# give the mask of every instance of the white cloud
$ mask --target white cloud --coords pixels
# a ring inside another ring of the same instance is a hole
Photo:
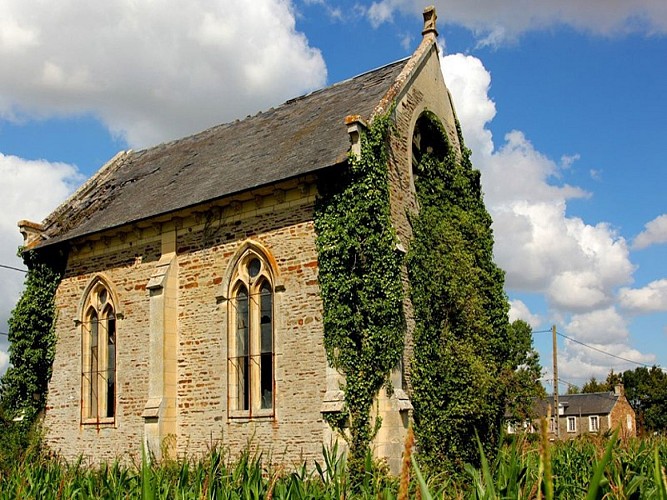
[[[580,155],[579,154],[576,154],[572,155],[562,155],[560,163],[562,168],[565,169],[569,169],[574,163],[580,159]]]
[[[478,58],[461,54],[452,54],[442,58],[442,47],[441,53],[443,72],[448,87],[454,95],[455,106],[457,115],[464,130],[466,145],[472,150],[474,155],[487,156],[493,153],[492,133],[484,126],[495,117],[496,111],[495,104],[488,96],[491,80],[491,76]]]
[[[541,316],[532,313],[526,304],[522,300],[514,299],[510,301],[509,319],[511,323],[517,320],[522,320],[528,323],[534,331],[542,322]]]
[[[9,357],[7,353],[1,350],[0,351],[0,375],[4,374],[9,364]]]
[[[651,282],[647,286],[638,289],[622,288],[619,291],[619,302],[621,306],[631,312],[638,313],[646,313],[667,311],[667,279],[662,279]]]
[[[303,4],[310,6],[315,5],[321,7],[331,21],[344,21],[345,17],[343,11],[340,7],[332,7],[328,1],[322,0],[303,0]]]
[[[487,125],[495,116],[495,106],[488,96],[491,78],[481,61],[471,56],[456,54],[443,57],[443,74],[451,92],[466,142],[473,152],[473,163],[481,171],[486,205],[492,216],[495,241],[494,253],[497,262],[506,272],[506,286],[510,292],[531,292],[543,294],[547,300],[548,310],[542,315],[563,326],[568,336],[609,353],[635,361],[650,363],[656,358],[631,348],[627,322],[617,311],[618,289],[632,281],[635,266],[630,262],[627,242],[608,223],[588,224],[583,219],[567,215],[567,205],[570,200],[590,196],[582,189],[559,182],[563,170],[579,159],[579,155],[563,155],[558,164],[535,149],[523,132],[514,130],[497,146]],[[610,367],[626,369],[635,367],[631,364],[569,341],[561,353],[563,378],[606,377]],[[512,300],[510,312],[510,319],[522,318],[539,327],[541,317],[532,313],[522,301]]]
[[[143,146],[181,136],[266,108],[326,83],[326,68],[319,50],[310,47],[304,35],[296,31],[294,14],[290,0],[216,1],[193,0],[185,5],[175,0],[140,2],[130,0],[47,2],[32,0],[6,0],[0,3],[0,67],[12,69],[0,72],[0,117],[8,119],[91,113],[100,118],[111,131],[126,138],[133,147]]]
[[[667,34],[667,4],[662,0],[594,0],[590,1],[568,0],[561,0],[557,2],[531,2],[524,0],[508,0],[501,2],[494,0],[481,0],[474,2],[463,0],[436,0],[435,4],[440,14],[441,24],[445,22],[464,26],[478,34],[482,44],[495,45],[515,38],[525,32],[563,25],[567,25],[575,29],[601,35],[611,35],[638,32],[649,34]],[[423,9],[423,3],[416,0],[381,0],[373,3],[367,11],[368,18],[374,26],[391,21],[396,11],[417,14]]]
[[[488,96],[491,77],[478,58],[456,54],[443,57],[443,75],[452,94],[466,143],[473,150],[473,163],[481,170],[486,204],[494,219],[495,253],[497,261],[506,272],[506,284],[509,289],[545,293],[551,305],[565,311],[580,312],[608,306],[614,299],[616,287],[630,283],[634,269],[629,259],[627,244],[608,224],[602,223],[592,226],[580,219],[567,216],[567,200],[590,196],[578,187],[556,184],[563,168],[567,168],[579,155],[564,157],[559,165],[535,149],[521,131],[512,131],[505,136],[505,141],[497,149],[487,125],[495,115],[495,106]]]
[[[613,354],[619,358],[615,358],[576,343],[566,342],[564,351],[559,353],[559,373],[564,380],[575,380],[579,383],[583,383],[593,377],[604,381],[612,368],[616,373],[637,368],[638,364],[652,365],[656,363],[655,355],[642,353],[636,349],[631,348],[626,344],[589,344],[593,347]]]
[[[578,340],[585,343],[604,344],[612,344],[626,341],[629,335],[627,322],[618,312],[614,307],[609,307],[605,309],[601,309],[586,313],[573,315],[569,323],[566,327],[566,331]]]
[[[399,2],[393,1],[382,1],[380,2],[375,2],[367,9],[366,13],[372,25],[376,27],[386,22],[391,21],[393,12]]]
[[[0,197],[3,201],[3,208],[0,217],[0,263],[17,268],[23,268],[22,262],[16,255],[17,249],[22,243],[22,238],[18,230],[17,222],[22,219],[40,221],[71,192],[77,184],[81,182],[82,177],[74,166],[61,163],[51,163],[44,161],[29,161],[13,156],[0,154]],[[8,269],[0,268],[0,331],[7,332],[7,321],[23,286],[24,274]],[[6,337],[0,337],[0,375],[6,368]]]
[[[642,249],[657,244],[667,243],[667,214],[664,214],[657,217],[645,225],[645,229],[638,235],[635,238],[632,245],[634,249]]]
[[[656,362],[655,354],[645,354],[629,346],[629,335],[627,319],[621,316],[615,307],[610,307],[588,313],[573,315],[570,321],[565,327],[568,337],[574,338],[586,346],[566,339],[563,352],[559,352],[559,366],[564,377],[581,378],[588,379],[593,376],[604,380],[612,367],[615,371],[621,371],[637,368],[637,363],[652,364]]]

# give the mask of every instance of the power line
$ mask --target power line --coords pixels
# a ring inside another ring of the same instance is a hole
[[[575,339],[565,335],[559,332],[555,332],[560,336],[566,339],[590,349],[617,359],[644,367],[651,368],[651,366],[647,364],[625,358],[611,353],[584,343]]]
[[[4,332],[0,332],[0,335],[7,336],[8,336],[8,333]]]
[[[587,344],[566,335],[559,332],[555,332],[560,336],[566,339],[590,349],[614,358],[644,367],[648,368],[652,368],[652,365],[650,365],[619,356]],[[550,330],[544,330],[542,331],[536,331],[532,333],[547,333],[552,331]],[[665,369],[658,367],[663,370]]]
[[[0,264],[0,268],[3,268],[20,272],[25,273],[27,273],[27,270],[18,268],[11,266]]]
[[[538,333],[549,333],[553,330],[549,329],[545,329],[547,330],[532,331],[533,334]]]

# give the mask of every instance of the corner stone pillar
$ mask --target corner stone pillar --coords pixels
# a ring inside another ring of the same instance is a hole
[[[413,407],[406,393],[403,389],[402,362],[398,367],[392,370],[391,377],[392,390],[390,391],[382,387],[378,395],[378,412],[382,419],[382,424],[374,441],[376,456],[386,459],[392,473],[397,475],[400,473],[403,449],[409,423],[409,415]]]
[[[162,244],[161,257],[147,285],[150,294],[148,386],[148,398],[142,415],[144,419],[144,445],[149,455],[159,460],[165,455],[172,456],[176,447],[176,394],[177,372],[177,310],[178,288],[178,264],[176,256],[176,228],[162,231]]]

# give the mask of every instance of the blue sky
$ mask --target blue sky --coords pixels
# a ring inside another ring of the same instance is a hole
[[[518,0],[436,1],[444,73],[477,168],[481,169],[486,203],[494,219],[497,261],[506,271],[512,318],[526,318],[538,332],[556,324],[558,332],[617,357],[612,357],[559,337],[559,370],[564,381],[580,385],[592,375],[603,378],[610,368],[620,371],[646,363],[667,366],[667,206],[664,201],[667,98],[667,7],[663,0],[526,2]],[[15,224],[18,219],[40,220],[119,149],[139,149],[254,113],[309,91],[408,56],[420,41],[422,3],[405,0],[369,2],[316,0],[194,1],[184,4],[172,0],[152,2],[117,0],[99,3],[77,0],[47,4],[32,0],[4,0],[0,8],[0,195],[6,202],[0,217],[0,264],[21,267],[14,253],[21,240]],[[0,332],[7,332],[7,318],[20,293],[22,274],[0,267]],[[549,379],[551,371],[551,339],[548,333],[534,334]],[[7,366],[7,338],[0,335],[0,372]]]

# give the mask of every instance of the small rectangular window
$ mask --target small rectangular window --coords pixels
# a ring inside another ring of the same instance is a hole
[[[589,431],[592,432],[598,432],[599,430],[599,417],[597,416],[590,416],[589,419]]]
[[[571,433],[576,432],[576,417],[567,417],[567,432]]]

